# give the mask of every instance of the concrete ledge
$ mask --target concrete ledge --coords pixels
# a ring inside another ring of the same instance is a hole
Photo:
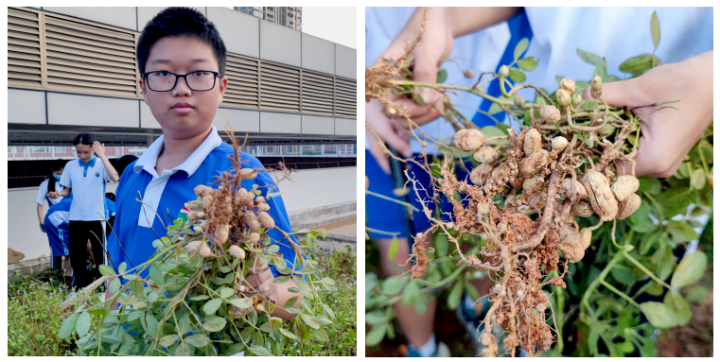
[[[319,249],[326,253],[331,254],[337,251],[341,250],[345,250],[347,246],[350,246],[353,254],[357,254],[357,242],[355,238],[339,235],[328,234],[326,239],[318,238],[318,244],[321,244]],[[300,239],[304,238],[305,234],[296,234],[296,238]]]
[[[294,224],[298,224],[304,221],[315,219],[326,215],[346,213],[357,210],[357,202],[353,200],[347,202],[331,205],[307,209],[295,211],[288,214],[291,225]]]
[[[51,261],[49,257],[40,257],[40,258],[28,260],[22,260],[16,264],[12,264],[8,265],[8,279],[15,279],[19,278],[15,275],[15,272],[19,272],[22,274],[29,274],[33,272],[42,271],[50,267],[51,265]]]

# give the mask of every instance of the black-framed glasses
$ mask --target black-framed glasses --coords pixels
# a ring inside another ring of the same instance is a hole
[[[149,89],[156,92],[168,92],[173,90],[180,78],[184,78],[187,85],[192,91],[199,91],[199,92],[212,90],[214,88],[216,80],[219,75],[219,72],[199,70],[185,74],[177,74],[166,71],[156,71],[143,73],[143,76]]]

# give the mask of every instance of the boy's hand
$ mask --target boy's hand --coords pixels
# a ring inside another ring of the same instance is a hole
[[[99,158],[104,159],[105,157],[105,147],[104,145],[97,141],[95,141],[92,145],[92,147],[95,153]]]
[[[640,145],[636,159],[636,176],[670,177],[674,174],[686,155],[713,121],[713,90],[712,86],[713,72],[713,52],[711,51],[684,61],[660,66],[650,70],[638,78],[603,84],[602,89],[602,97],[611,106],[632,108],[664,101],[680,100],[680,102],[669,104],[673,109],[666,109],[651,113],[659,107],[638,108],[634,112],[642,124]],[[584,93],[584,98],[591,99],[589,86]],[[629,166],[625,172],[630,173]]]
[[[59,198],[57,197],[61,196],[59,191],[52,191],[47,194],[47,196],[50,198]]]
[[[411,54],[413,58],[413,69],[414,81],[426,83],[436,83],[438,70],[442,60],[450,56],[453,46],[453,32],[446,19],[446,8],[428,8],[422,40],[417,45]],[[444,108],[442,95],[433,89],[427,88],[421,90],[420,94],[426,105],[421,105],[408,97],[390,98],[395,104],[406,107],[413,121],[419,125],[423,125],[441,116]],[[414,43],[420,30],[423,17],[423,8],[418,8],[413,14],[403,29],[376,61],[376,65],[384,60],[396,60],[405,55],[406,49]],[[405,120],[400,120],[400,124],[406,128],[410,128]]]
[[[41,231],[41,232],[46,233],[46,231],[44,227],[44,224],[42,223],[39,224]]]
[[[399,126],[395,121],[388,118],[382,111],[382,105],[377,99],[373,99],[365,105],[366,113],[365,117],[367,125],[371,126],[377,135],[385,142],[387,146],[391,147],[407,159],[412,156],[412,150],[409,141],[412,136],[409,131]],[[368,142],[370,147],[369,150],[383,170],[389,174],[391,172],[388,158],[376,137],[372,132],[367,132]]]
[[[248,268],[248,272],[243,285],[247,286],[247,291],[245,293],[251,296],[258,293],[271,300],[273,304],[277,304],[278,294],[277,285],[273,284],[274,276],[268,264],[259,265],[256,263]],[[259,259],[259,256],[252,254],[251,258]]]

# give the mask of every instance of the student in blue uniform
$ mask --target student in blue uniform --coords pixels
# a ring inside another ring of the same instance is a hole
[[[51,266],[53,270],[63,268],[66,276],[72,276],[72,270],[69,255],[69,213],[72,202],[72,194],[64,198],[59,202],[51,206],[44,218],[45,229],[51,249]],[[63,256],[66,259],[63,261]]]
[[[45,232],[43,220],[44,220],[43,213],[43,206],[45,202],[48,202],[48,208],[61,201],[63,197],[51,198],[47,196],[50,191],[62,191],[63,187],[59,182],[61,178],[66,161],[57,159],[53,161],[51,167],[51,174],[49,178],[43,181],[40,185],[36,199],[37,207],[37,213],[41,231]]]
[[[168,8],[157,15],[144,28],[137,46],[138,63],[141,76],[140,83],[146,103],[163,129],[163,135],[151,145],[137,161],[127,167],[116,190],[117,210],[114,230],[116,235],[110,235],[107,252],[116,267],[125,261],[129,269],[146,262],[155,250],[151,244],[159,236],[167,235],[162,224],[167,224],[167,215],[177,219],[185,202],[197,199],[193,189],[200,184],[217,188],[216,176],[233,166],[228,156],[233,155],[233,148],[223,142],[212,122],[223,97],[228,81],[225,75],[226,49],[217,29],[197,10],[186,8]],[[275,316],[288,319],[294,316],[283,309],[284,302],[298,294],[287,292],[288,288],[296,286],[292,280],[279,284],[271,283],[279,274],[274,266],[262,266],[246,279],[257,286],[269,287],[265,294],[276,303]],[[274,181],[258,160],[249,154],[241,153],[243,168],[260,169],[255,180],[243,180],[242,187],[249,189],[256,183],[265,196],[269,188],[277,193]],[[291,232],[290,224],[281,196],[269,197],[270,214],[280,229]],[[294,267],[295,252],[284,241],[279,247],[290,269]],[[268,233],[273,240],[285,239],[276,229]],[[142,198],[144,206],[135,199]]]
[[[52,192],[47,195],[53,197],[61,196],[66,197],[73,193],[74,195],[69,213],[70,223],[70,250],[71,262],[74,272],[73,287],[82,288],[91,283],[94,276],[99,275],[98,267],[104,260],[105,222],[108,218],[105,195],[106,181],[118,182],[119,178],[118,174],[105,155],[105,147],[90,134],[79,134],[73,142],[79,159],[68,162],[65,167],[60,183],[65,187],[62,192]],[[91,242],[93,254],[99,258],[92,268],[87,271],[86,246],[88,238]]]

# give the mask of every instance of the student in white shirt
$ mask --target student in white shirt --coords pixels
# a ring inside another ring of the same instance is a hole
[[[105,222],[108,218],[107,209],[105,202],[106,181],[118,182],[119,178],[118,174],[105,155],[105,147],[90,134],[79,134],[73,142],[79,159],[68,162],[65,167],[60,183],[66,188],[61,192],[49,192],[48,197],[68,196],[73,192],[73,200],[70,208],[69,223],[70,252],[71,262],[74,274],[73,287],[82,288],[93,282],[93,277],[99,276],[98,267],[100,263],[105,261]],[[87,271],[87,255],[86,244],[89,239],[92,246],[92,251],[95,256],[103,255],[91,270]],[[98,157],[102,162],[97,162]]]
[[[50,190],[55,191],[62,191],[63,187],[59,182],[61,178],[65,164],[65,160],[53,160],[51,167],[52,172],[49,178],[45,180],[40,184],[37,196],[35,201],[37,204],[37,214],[41,231],[46,232],[44,225],[44,214],[43,207],[46,200],[49,208],[58,203],[62,200],[62,197],[54,198],[47,197]]]

